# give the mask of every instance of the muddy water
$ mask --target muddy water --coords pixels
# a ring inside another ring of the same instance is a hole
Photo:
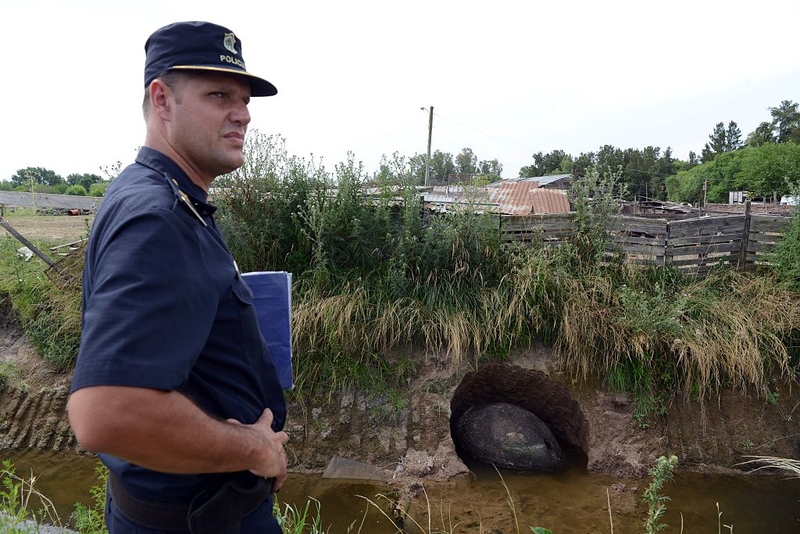
[[[556,534],[601,533],[627,534],[643,532],[641,495],[649,480],[623,480],[588,472],[576,467],[556,475],[526,475],[503,473],[502,480],[495,471],[483,470],[472,476],[447,483],[429,483],[411,501],[404,523],[407,533],[428,532],[506,534],[529,532],[531,526],[548,527]],[[670,496],[663,522],[670,526],[665,532],[683,532],[688,534],[732,532],[723,525],[732,526],[735,533],[800,533],[800,480],[771,476],[730,476],[677,473],[674,483],[667,483],[663,492]],[[390,513],[388,504],[396,489],[382,484],[322,479],[318,476],[293,474],[279,495],[279,501],[304,507],[310,495],[321,502],[322,523],[328,534],[362,533],[367,534],[390,534],[398,531],[380,510]],[[31,468],[38,477],[36,487],[56,504],[63,519],[67,519],[76,501],[91,503],[88,490],[95,482],[95,460],[68,452],[2,451],[0,457],[13,460],[18,474],[27,476]],[[611,518],[607,507],[611,501]]]

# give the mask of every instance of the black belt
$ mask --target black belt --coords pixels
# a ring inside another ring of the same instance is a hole
[[[201,492],[193,498],[192,503],[165,503],[140,499],[127,492],[115,475],[109,473],[108,488],[115,505],[126,518],[144,527],[169,531],[189,531],[195,534],[211,533],[216,534],[239,533],[242,519],[257,509],[271,494],[271,479],[254,478],[252,484],[245,486],[239,481],[229,481],[214,491]]]

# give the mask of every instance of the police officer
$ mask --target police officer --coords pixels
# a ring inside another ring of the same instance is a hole
[[[137,157],[110,185],[91,230],[83,279],[82,337],[68,407],[71,425],[81,446],[97,453],[110,470],[106,514],[110,533],[280,533],[280,528],[272,514],[272,493],[281,487],[287,475],[284,397],[255,316],[250,289],[246,286],[214,220],[215,207],[207,202],[208,189],[215,177],[242,166],[244,138],[250,118],[248,106],[251,97],[277,94],[273,84],[246,71],[241,40],[227,28],[206,22],[180,22],[156,30],[146,42],[144,114],[147,138]]]

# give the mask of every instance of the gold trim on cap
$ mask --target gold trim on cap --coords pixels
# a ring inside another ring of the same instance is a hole
[[[175,69],[196,70],[205,70],[214,71],[244,75],[250,76],[255,78],[256,76],[244,70],[232,69],[221,67],[201,66],[183,65],[178,66],[172,66],[169,70]]]

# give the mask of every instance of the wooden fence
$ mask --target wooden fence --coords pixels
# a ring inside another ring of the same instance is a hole
[[[752,269],[755,265],[768,263],[768,255],[781,238],[792,217],[772,215],[753,215],[748,212],[742,215],[709,216],[681,220],[641,217],[621,217],[614,228],[608,228],[612,241],[609,247],[609,253],[622,252],[626,261],[639,264],[669,265],[690,273],[703,274],[714,267],[722,265],[732,265],[743,270]],[[527,216],[505,216],[500,219],[500,230],[505,242],[529,242],[538,241],[556,245],[569,239],[573,232],[574,213]]]

